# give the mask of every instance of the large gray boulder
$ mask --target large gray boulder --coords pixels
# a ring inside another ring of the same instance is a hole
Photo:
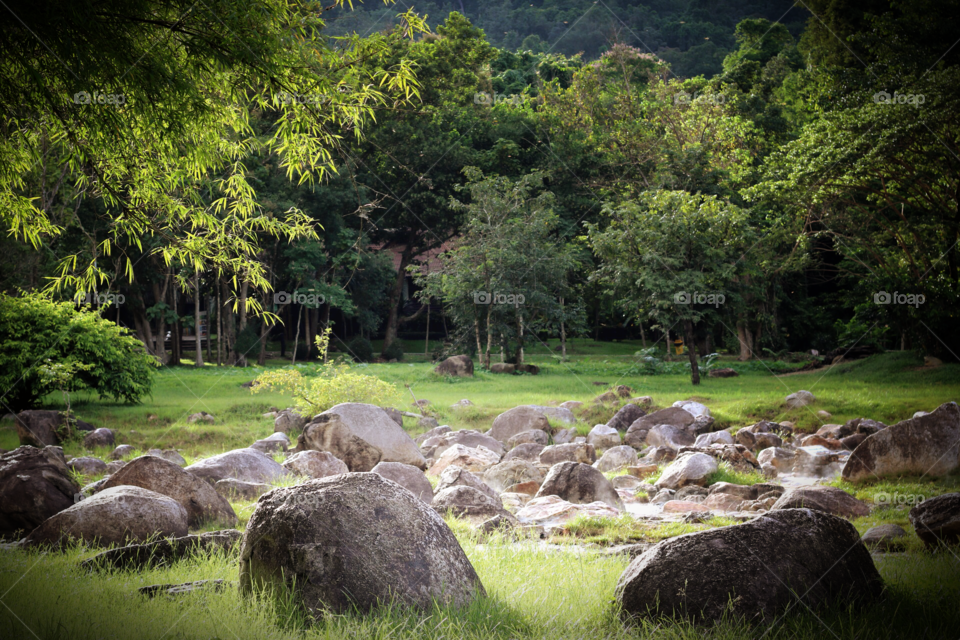
[[[550,433],[551,429],[546,416],[541,410],[532,406],[523,405],[511,409],[497,416],[494,421],[490,430],[487,435],[501,442],[506,442],[512,437],[525,431],[540,430]]]
[[[372,471],[396,483],[409,491],[419,499],[428,504],[433,500],[433,488],[423,471],[414,466],[396,462],[379,462]]]
[[[268,483],[289,476],[288,472],[279,464],[270,457],[263,453],[252,449],[246,448],[229,451],[198,461],[186,467],[186,471],[213,484],[222,479],[231,478],[247,482]]]
[[[93,449],[97,447],[112,447],[115,443],[115,436],[112,430],[105,428],[98,428],[89,432],[84,436],[83,445],[85,449]]]
[[[435,368],[435,374],[458,377],[473,377],[474,373],[474,366],[472,361],[468,355],[459,355],[449,357],[438,364]]]
[[[930,547],[935,547],[941,544],[956,544],[960,539],[960,493],[951,493],[924,500],[909,511],[909,518],[919,538]]]
[[[237,517],[229,502],[206,481],[188,472],[172,462],[153,456],[141,456],[128,463],[105,482],[101,487],[100,491],[120,486],[137,486],[173,498],[188,512],[188,526],[196,527],[212,521],[233,526],[237,521]]]
[[[572,462],[588,464],[593,464],[597,460],[595,447],[591,444],[583,442],[575,442],[567,444],[553,445],[544,448],[539,455],[539,461],[541,465],[552,466],[561,462]]]
[[[42,449],[47,446],[58,446],[60,442],[59,432],[62,427],[64,420],[63,414],[59,411],[45,410],[25,410],[16,415],[15,422],[20,444],[27,445]]]
[[[510,450],[501,460],[502,462],[513,459],[520,459],[535,463],[539,462],[539,457],[544,448],[544,445],[532,443],[525,443],[517,446]]]
[[[665,424],[655,426],[648,431],[646,438],[646,443],[652,446],[669,448],[677,452],[681,447],[695,445],[696,437],[693,432],[685,428]]]
[[[810,405],[816,400],[815,396],[810,392],[805,390],[801,390],[787,396],[785,400],[787,408],[792,409],[799,408]]]
[[[494,498],[498,498],[498,493],[474,474],[467,470],[457,466],[450,466],[445,469],[439,477],[436,489],[436,493],[453,486],[469,486],[479,490]]]
[[[295,603],[319,618],[326,611],[343,614],[357,610],[362,613],[393,603],[429,612],[437,601],[445,605],[464,606],[486,591],[452,532],[435,511],[396,484],[375,473],[350,473],[277,489],[261,497],[247,527],[241,547],[240,588],[244,594],[265,586],[289,593]]]
[[[319,415],[337,414],[352,433],[377,448],[381,453],[381,461],[398,462],[412,465],[422,469],[427,469],[426,460],[415,442],[383,409],[375,405],[358,403],[342,403],[335,406]]]
[[[450,431],[424,440],[421,444],[421,449],[426,457],[439,458],[450,447],[457,444],[470,448],[477,448],[482,446],[502,456],[505,451],[504,443],[478,431],[466,429],[462,430]]]
[[[629,427],[637,420],[646,415],[646,413],[638,404],[630,403],[625,405],[607,422],[607,426],[611,427],[621,432],[626,432]]]
[[[852,496],[841,489],[827,486],[813,485],[792,487],[785,491],[771,508],[771,511],[800,508],[812,509],[825,512],[839,517],[852,518],[869,515],[870,509],[868,505]]]
[[[506,449],[511,450],[520,445],[525,444],[537,444],[543,446],[549,445],[550,437],[545,431],[539,430],[531,430],[523,432],[511,437],[506,444]]]
[[[364,439],[358,436],[346,425],[338,414],[317,415],[318,416],[306,426],[298,438],[297,452],[312,450],[326,452],[343,461],[351,472],[368,472],[382,460],[382,451]]]
[[[604,450],[614,447],[620,446],[621,442],[620,432],[613,427],[603,424],[599,424],[594,426],[588,434],[586,439],[587,443],[593,445],[595,449]]]
[[[949,474],[960,465],[960,408],[954,401],[942,405],[933,412],[923,416],[909,419],[878,431],[869,436],[854,449],[842,470],[843,478],[851,482],[860,482],[879,478],[905,475],[944,476]]]
[[[58,547],[75,539],[81,539],[88,544],[96,544],[103,546],[141,542],[156,536],[165,537],[169,536],[180,537],[187,535],[188,515],[182,505],[173,498],[139,487],[125,485],[107,489],[77,503],[46,520],[24,539],[24,546],[48,545]]]
[[[90,456],[79,456],[71,459],[67,464],[68,468],[78,473],[83,476],[92,476],[106,473],[107,469],[106,463],[98,458]]]
[[[300,432],[309,420],[292,409],[285,409],[278,412],[274,420],[274,431],[286,434]]]
[[[295,453],[284,460],[281,465],[290,472],[313,479],[317,479],[349,472],[347,465],[342,461],[329,452],[323,451],[308,450]]]
[[[601,472],[589,465],[575,462],[564,462],[552,466],[535,497],[557,496],[568,502],[576,504],[586,504],[599,501],[619,510],[623,510],[623,504],[616,490]]]
[[[772,619],[790,609],[799,600],[812,610],[823,604],[878,599],[883,587],[882,580],[853,525],[842,519],[811,509],[792,509],[769,513],[747,523],[678,536],[660,543],[634,560],[618,580],[615,595],[625,618],[667,616],[709,623],[718,621],[731,606],[733,615],[753,619]]]
[[[492,497],[486,493],[472,487],[460,485],[449,487],[437,492],[432,502],[433,509],[443,516],[449,513],[459,518],[464,519],[473,524],[477,524],[497,516],[512,520],[513,516],[504,509],[500,496]]]
[[[534,464],[524,460],[512,459],[492,466],[485,471],[482,478],[484,483],[498,493],[506,492],[511,487],[517,484],[528,482],[542,483],[544,479],[544,473]]]
[[[0,456],[0,536],[5,537],[24,532],[30,532],[47,519],[73,505],[82,487],[73,480],[59,447],[48,447],[40,449],[30,446],[22,446]]]
[[[593,465],[600,471],[604,473],[615,472],[627,467],[638,465],[638,457],[636,451],[631,447],[627,445],[619,445],[606,450],[599,460]]]
[[[458,466],[473,472],[481,472],[500,462],[501,456],[481,445],[475,449],[458,444],[455,444],[444,452],[429,469],[427,473],[432,476],[439,476],[448,466]]]
[[[646,415],[636,420],[628,427],[628,431],[631,429],[644,430],[649,430],[658,425],[669,425],[681,428],[688,427],[694,424],[696,417],[684,409],[679,407],[670,407]]]
[[[709,476],[719,468],[715,458],[705,453],[687,452],[679,455],[664,471],[656,483],[657,489],[670,489],[675,490],[690,485],[705,486]]]

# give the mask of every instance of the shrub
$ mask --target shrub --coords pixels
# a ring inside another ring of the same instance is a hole
[[[404,357],[404,352],[402,343],[398,340],[394,340],[388,347],[383,350],[382,355],[386,360],[393,360],[402,361]]]
[[[370,362],[374,357],[374,350],[370,341],[362,336],[355,337],[347,344],[348,352],[357,362]]]
[[[77,310],[73,302],[56,303],[37,294],[13,297],[0,294],[0,388],[3,402],[14,412],[36,406],[45,395],[56,390],[66,393],[87,389],[95,391],[101,396],[132,403],[138,402],[150,392],[152,370],[157,364],[154,358],[145,352],[141,343],[126,330],[89,309]],[[70,379],[65,381],[53,375],[43,375],[52,368],[71,371]]]

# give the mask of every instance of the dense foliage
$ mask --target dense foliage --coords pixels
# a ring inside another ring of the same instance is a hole
[[[72,303],[55,303],[35,294],[13,297],[0,294],[0,402],[5,410],[14,412],[33,407],[48,393],[59,390],[70,392],[88,389],[119,401],[140,402],[149,392],[155,360],[144,352],[142,343],[126,330],[88,308],[77,310]]]

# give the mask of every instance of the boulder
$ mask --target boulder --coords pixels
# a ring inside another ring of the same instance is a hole
[[[704,513],[709,511],[709,508],[697,502],[680,500],[673,499],[663,503],[663,513],[684,513],[699,512]]]
[[[513,448],[500,460],[503,462],[514,459],[518,459],[536,463],[539,461],[540,454],[545,447],[541,444],[531,443],[524,443]]]
[[[423,471],[413,466],[395,462],[381,462],[373,468],[372,472],[376,473],[408,490],[417,498],[428,504],[433,500],[433,488]]]
[[[130,456],[134,454],[136,450],[133,446],[124,444],[118,446],[110,453],[108,457],[112,460],[119,460],[125,457]]]
[[[445,450],[427,472],[427,475],[438,476],[448,467],[452,465],[458,466],[472,472],[481,472],[499,462],[502,456],[483,446],[473,448],[458,444],[455,444]]]
[[[459,377],[473,377],[474,371],[474,364],[468,355],[456,355],[448,358],[439,363],[434,369],[435,373],[441,375]]]
[[[727,378],[740,376],[738,372],[731,368],[720,368],[718,369],[712,369],[707,372],[707,376],[713,378]]]
[[[326,452],[343,461],[351,472],[362,472],[369,471],[384,458],[380,449],[358,436],[346,425],[338,414],[321,414],[306,426],[298,438],[297,452],[312,450]]]
[[[665,424],[653,426],[648,432],[646,438],[646,443],[653,446],[670,448],[676,451],[685,446],[694,445],[696,438],[689,430],[671,425]]]
[[[292,433],[296,433],[302,430],[309,421],[307,417],[303,416],[291,409],[286,409],[277,413],[274,422],[274,431],[285,434]]]
[[[670,407],[646,415],[633,422],[628,429],[649,430],[658,425],[669,425],[681,428],[692,426],[696,417],[681,407]]]
[[[190,415],[187,419],[187,422],[192,424],[193,423],[201,422],[209,424],[215,424],[215,418],[213,415],[203,411]]]
[[[20,445],[29,445],[41,449],[47,446],[57,446],[61,443],[59,433],[63,428],[64,417],[61,412],[49,410],[25,410],[16,415],[15,422],[19,439]]]
[[[734,444],[734,438],[729,431],[723,430],[702,434],[696,437],[694,444],[695,447],[707,447],[714,444]]]
[[[861,540],[866,547],[879,551],[900,551],[904,550],[908,534],[906,530],[895,524],[883,524],[871,528],[864,533]]]
[[[629,427],[637,420],[645,416],[646,412],[638,405],[633,403],[628,403],[618,410],[616,414],[607,422],[607,426],[621,432],[626,432]]]
[[[462,399],[451,405],[451,409],[460,409],[475,405],[468,399]]]
[[[814,434],[802,438],[800,444],[803,447],[822,447],[830,450],[837,451],[844,449],[844,447],[840,441],[833,438],[824,437],[820,435]]]
[[[501,442],[506,442],[512,437],[525,431],[534,430],[541,430],[549,433],[551,429],[546,416],[542,411],[530,406],[518,406],[498,415],[493,422],[492,426],[487,435]]]
[[[213,484],[222,479],[231,478],[248,482],[269,483],[290,475],[283,467],[268,456],[258,451],[249,448],[230,451],[201,460],[185,468],[186,471]]]
[[[507,363],[495,363],[490,365],[490,369],[491,373],[500,374],[514,374],[516,369],[514,364]]]
[[[48,447],[40,449],[30,446],[22,446],[0,456],[0,537],[9,537],[22,532],[30,532],[46,520],[74,504],[82,488],[72,478],[59,447]]]
[[[176,450],[170,449],[165,450],[155,449],[149,449],[145,455],[148,455],[161,458],[182,467],[186,467],[186,461]]]
[[[349,469],[345,463],[327,451],[308,450],[295,453],[282,462],[281,466],[293,473],[313,479],[317,479],[349,472]]]
[[[492,498],[498,498],[498,493],[474,474],[460,467],[454,466],[450,466],[441,473],[438,479],[436,490],[437,494],[444,489],[454,486],[469,486],[484,492]]]
[[[264,493],[273,489],[272,485],[264,483],[247,482],[230,478],[216,481],[214,487],[217,493],[227,498],[240,498],[248,500],[255,500]]]
[[[442,516],[450,513],[455,516],[466,520],[473,524],[479,524],[493,517],[504,517],[512,520],[513,516],[506,511],[499,496],[493,497],[484,492],[469,486],[460,485],[448,487],[438,492],[433,498],[432,505],[433,509]]]
[[[677,451],[677,457],[685,453],[703,453],[715,458],[719,462],[727,462],[734,470],[747,473],[759,471],[760,467],[752,453],[745,447],[739,444],[729,445],[714,444],[708,447],[683,447]]]
[[[511,450],[519,445],[532,443],[545,446],[549,443],[550,437],[545,431],[539,430],[532,430],[519,433],[511,437],[506,444],[506,449]]]
[[[540,526],[548,533],[554,529],[561,528],[569,521],[579,516],[598,517],[617,517],[621,511],[603,502],[599,501],[587,504],[575,504],[554,495],[547,495],[534,497],[514,514],[521,523]]]
[[[625,445],[621,445],[607,449],[598,461],[593,466],[603,473],[615,472],[628,467],[636,466],[638,462],[638,457],[636,452],[632,447]]]
[[[422,416],[417,419],[417,424],[418,428],[429,430],[440,427],[438,421],[434,418],[430,416]]]
[[[614,488],[601,472],[589,465],[575,462],[562,462],[551,467],[535,497],[554,495],[572,503],[585,504],[599,501],[619,510],[623,510],[623,504]]]
[[[558,406],[562,408],[567,409],[572,411],[583,407],[584,403],[580,401],[566,401],[559,404]]]
[[[719,467],[716,461],[712,456],[702,453],[695,453],[689,452],[678,455],[677,459],[666,468],[656,483],[657,488],[677,489],[690,484],[705,486],[709,475],[717,471]]]
[[[106,464],[106,475],[111,475],[115,473],[125,466],[127,463],[121,460],[115,460],[117,461],[112,461]]]
[[[743,501],[739,496],[727,493],[715,493],[708,496],[701,504],[709,510],[727,512],[738,511]]]
[[[139,544],[129,545],[104,551],[80,563],[80,567],[84,569],[100,570],[110,568],[133,570],[142,570],[152,566],[166,565],[187,557],[198,551],[212,552],[229,550],[242,539],[242,532],[234,529],[227,529]]]
[[[785,399],[786,405],[788,409],[795,409],[810,405],[816,400],[814,394],[805,390],[801,390],[787,396]]]
[[[694,416],[694,418],[701,416],[711,417],[711,414],[709,408],[698,402],[687,400],[675,401],[672,406],[686,410],[689,413]]]
[[[361,438],[381,451],[381,461],[398,462],[412,465],[426,470],[426,461],[416,444],[404,430],[392,420],[384,410],[374,405],[358,403],[342,403],[335,406],[319,415],[337,414],[355,436]]]
[[[616,428],[603,424],[598,424],[592,428],[587,437],[587,443],[594,446],[597,449],[608,449],[614,447],[620,446],[621,442],[620,433]]]
[[[442,436],[452,431],[450,427],[446,425],[442,425],[429,430],[419,436],[414,440],[417,445],[421,447],[430,438]]]
[[[281,453],[285,453],[287,450],[287,444],[282,441],[267,439],[256,440],[249,448],[268,454],[276,452]]]
[[[427,455],[434,458],[441,456],[451,445],[458,444],[471,448],[477,448],[482,446],[497,454],[502,456],[506,450],[504,443],[478,431],[463,429],[436,436],[436,440],[431,438],[423,442],[422,450]]]
[[[156,536],[165,537],[169,536],[180,537],[187,535],[188,519],[187,512],[181,504],[172,498],[137,486],[115,486],[83,500],[49,518],[29,534],[23,541],[24,546],[50,545],[58,547],[73,539],[83,539],[85,543],[103,546],[141,542]]]
[[[514,485],[526,482],[535,482],[542,484],[545,474],[534,464],[520,459],[513,459],[502,462],[487,469],[482,476],[483,482],[497,493],[502,493]]]
[[[942,405],[928,415],[906,420],[870,435],[851,453],[842,471],[843,479],[852,482],[860,482],[872,479],[904,475],[943,476],[950,474],[960,463],[960,408],[954,401]]]
[[[452,532],[435,511],[399,486],[374,473],[353,473],[309,481],[293,487],[275,489],[261,498],[249,522],[241,545],[240,590],[247,595],[263,585],[289,592],[295,603],[319,618],[328,610],[338,614],[365,613],[392,603],[425,611],[433,610],[435,601],[442,605],[467,606],[474,598],[486,596],[481,582]]]
[[[590,465],[596,462],[596,452],[593,445],[586,443],[578,443],[575,442],[567,444],[546,446],[541,452],[539,458],[540,464],[550,466],[563,462],[567,462],[582,463]]]
[[[84,476],[89,476],[103,474],[107,472],[107,464],[98,458],[87,456],[82,456],[71,459],[67,465],[70,469],[79,473]]]
[[[524,363],[516,365],[515,370],[517,374],[524,373],[534,375],[538,375],[540,371],[539,367],[532,364]]]
[[[757,457],[758,463],[762,466],[766,464],[770,464],[779,472],[788,472],[793,470],[796,455],[793,451],[779,447],[772,447],[762,450]]]
[[[924,500],[909,511],[909,518],[919,538],[929,547],[933,548],[942,543],[950,545],[955,544],[960,540],[960,493],[952,493]]]
[[[237,517],[228,501],[207,482],[166,460],[152,456],[142,456],[130,462],[110,477],[101,487],[101,491],[118,486],[135,486],[173,498],[187,511],[188,525],[193,527],[200,526],[211,521],[216,521],[226,524],[236,524]]]
[[[825,513],[807,509],[793,509],[768,513],[744,524],[698,532],[665,540],[635,559],[620,577],[614,594],[624,618],[667,616],[709,623],[719,621],[731,606],[733,615],[750,619],[772,619],[792,608],[798,597],[805,606],[814,609],[821,605],[854,600],[867,601],[879,598],[883,588],[882,580],[856,530],[850,523]]]
[[[393,421],[397,423],[401,427],[403,427],[403,417],[402,413],[398,409],[391,407],[381,407]]]
[[[817,485],[791,487],[784,492],[770,510],[803,509],[811,509],[828,513],[839,517],[852,518],[869,515],[870,509],[868,505],[852,496],[839,488]]]
[[[843,457],[841,453],[821,446],[802,446],[795,449],[794,473],[816,477],[831,477],[840,473]]]
[[[576,418],[570,409],[559,407],[536,405],[528,405],[532,408],[544,414],[549,419],[572,425],[576,423]]]
[[[576,428],[570,428],[568,429],[560,429],[554,434],[553,439],[554,444],[567,444],[573,442],[578,433]]]
[[[115,437],[112,430],[105,428],[98,428],[84,435],[83,443],[83,447],[87,449],[92,449],[98,447],[112,447],[115,443]]]

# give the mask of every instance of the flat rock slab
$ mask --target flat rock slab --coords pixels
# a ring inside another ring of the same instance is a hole
[[[771,511],[786,509],[807,508],[829,513],[839,517],[852,518],[870,515],[870,506],[838,488],[825,486],[801,486],[791,488],[784,492],[772,507]]]
[[[147,597],[151,598],[162,595],[173,597],[186,595],[192,593],[203,591],[208,591],[220,592],[224,590],[227,583],[222,579],[215,579],[213,580],[205,580],[176,584],[162,584],[145,586],[138,589],[138,593]]]
[[[162,540],[144,544],[130,545],[104,551],[82,562],[80,566],[86,569],[99,570],[113,568],[141,570],[147,567],[175,562],[198,551],[207,551],[228,550],[242,538],[242,532],[231,529]]]

